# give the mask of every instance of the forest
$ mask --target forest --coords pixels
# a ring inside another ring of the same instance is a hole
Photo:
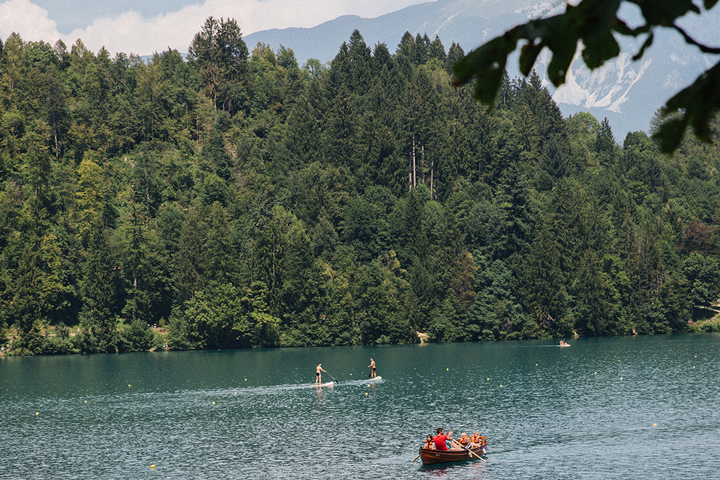
[[[172,49],[149,57],[89,51],[79,39],[73,46],[24,41],[15,33],[0,43],[0,337],[14,355],[125,352],[159,349],[213,349],[442,342],[455,342],[714,331],[718,323],[708,321],[720,292],[720,187],[720,149],[687,136],[673,156],[661,154],[655,141],[644,132],[629,132],[620,145],[607,122],[584,112],[565,118],[536,74],[514,80],[505,75],[493,111],[473,100],[473,84],[453,88],[452,66],[465,54],[459,45],[407,32],[393,49],[382,43],[370,48],[356,29],[327,65],[312,59],[300,67],[290,47],[259,44],[249,49],[235,20],[209,17],[184,54]],[[716,119],[711,125],[716,139],[720,125]]]

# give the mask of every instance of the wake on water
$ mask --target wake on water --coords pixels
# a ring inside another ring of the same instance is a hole
[[[383,378],[379,376],[374,379],[352,380],[342,380],[338,382],[330,384],[329,382],[318,385],[313,383],[301,384],[290,384],[270,386],[240,387],[236,389],[229,389],[239,395],[242,394],[246,395],[251,394],[265,394],[280,393],[288,391],[312,388],[333,387],[335,388],[347,386],[361,386],[371,384],[384,383]]]

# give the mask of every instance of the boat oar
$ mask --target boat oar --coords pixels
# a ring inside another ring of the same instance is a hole
[[[481,457],[474,452],[472,450],[469,446],[464,446],[458,442],[454,440],[453,439],[453,444],[454,444],[468,451],[469,454],[473,455],[484,462],[486,462],[486,460]]]
[[[419,457],[420,459],[421,454],[419,454],[413,461],[413,464]]]
[[[485,462],[487,461],[480,456],[474,452],[472,450],[470,447],[465,447],[470,454],[473,455],[474,455],[483,462],[487,463]]]

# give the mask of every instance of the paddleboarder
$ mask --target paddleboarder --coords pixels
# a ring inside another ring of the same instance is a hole
[[[321,376],[321,372],[327,372],[321,367],[321,363],[318,363],[318,364],[316,368],[316,385],[320,385],[322,383]]]
[[[371,363],[369,366],[370,369],[371,367],[371,371],[370,378],[376,378],[376,366],[375,362],[373,358],[371,358]]]

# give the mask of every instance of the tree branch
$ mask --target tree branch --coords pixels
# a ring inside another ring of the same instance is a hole
[[[684,38],[687,43],[695,46],[699,48],[703,53],[714,54],[720,54],[720,48],[710,47],[700,43],[695,40],[686,33],[683,28],[674,23],[673,22],[672,27],[680,33]]]

